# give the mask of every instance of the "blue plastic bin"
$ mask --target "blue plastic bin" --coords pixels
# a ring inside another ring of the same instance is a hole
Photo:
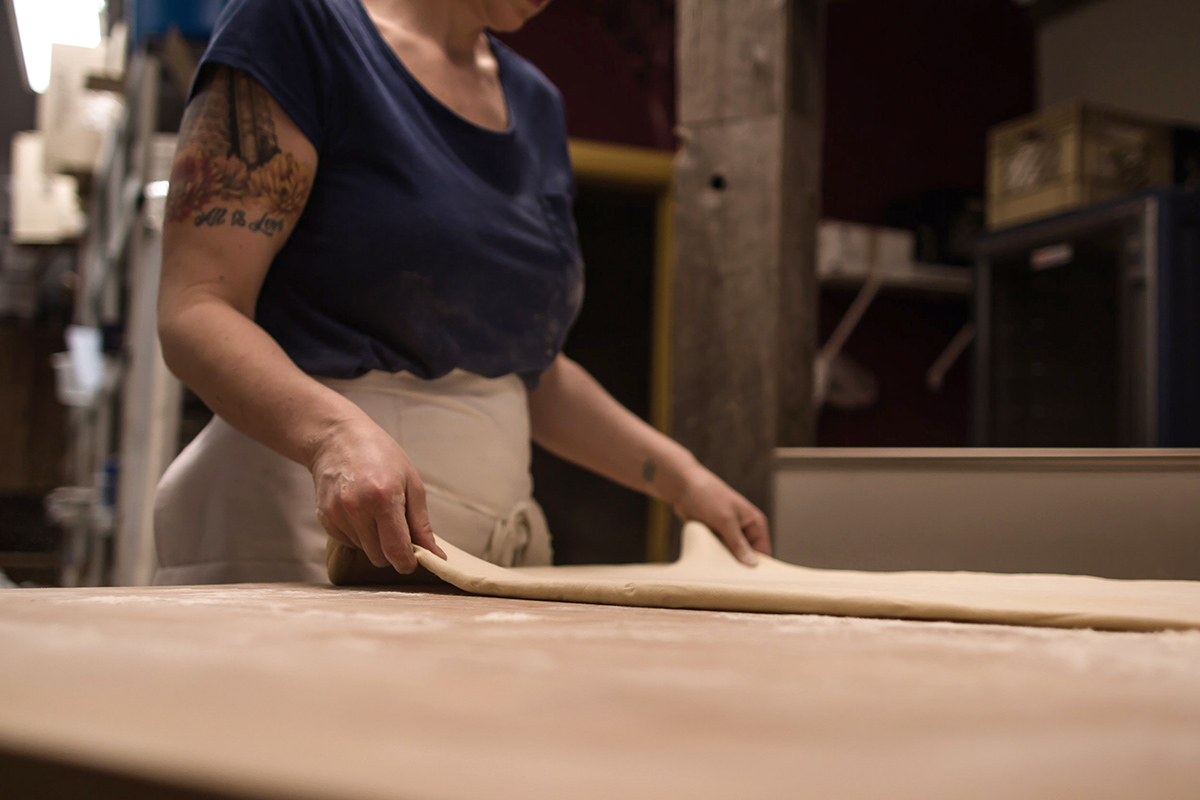
[[[128,0],[127,19],[129,23],[131,47],[137,48],[147,39],[164,35],[172,25],[177,26],[185,38],[207,40],[211,35],[218,17],[228,0]]]

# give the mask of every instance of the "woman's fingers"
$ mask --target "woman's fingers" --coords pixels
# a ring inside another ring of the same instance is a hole
[[[401,574],[410,574],[417,568],[418,564],[412,545],[410,530],[405,517],[405,498],[401,494],[390,507],[380,513],[376,520],[382,549],[389,563]]]
[[[771,555],[772,551],[768,524],[765,515],[747,501],[739,508],[739,517],[743,534],[753,549],[766,555]]]
[[[364,480],[343,494],[343,504],[361,538],[364,550],[375,566],[384,567],[390,565],[403,575],[415,571],[417,563],[412,549],[408,527],[405,517],[406,492],[403,478],[394,481],[380,481]]]
[[[759,562],[755,551],[768,555],[771,551],[768,525],[765,515],[744,497],[707,470],[702,468],[689,482],[689,486],[674,508],[683,520],[694,519],[704,523],[719,535],[734,556],[741,562],[753,566]]]
[[[412,544],[420,546],[432,552],[444,560],[448,558],[435,539],[428,513],[426,495],[423,485],[417,475],[411,475],[408,480],[407,490],[406,518]]]
[[[394,533],[386,524],[381,524],[388,514],[396,494],[403,495],[384,482],[365,479],[343,484],[330,513],[336,524],[352,529],[351,535],[357,539],[359,548],[365,552],[373,565],[381,568],[405,562],[396,555],[399,551]]]
[[[353,545],[365,553],[374,567],[387,567],[389,562],[381,547],[374,520],[369,516],[364,514],[353,504],[342,502],[334,505],[328,513],[330,517],[338,527],[347,532],[355,541]]]
[[[381,567],[392,566],[404,575],[410,573],[418,566],[413,548],[414,542],[445,558],[433,535],[426,508],[424,488],[411,463],[397,442],[373,421],[363,416],[339,426],[321,443],[311,465],[322,524],[333,538],[363,550],[374,565]]]
[[[718,533],[738,560],[749,566],[757,565],[757,558],[744,533],[736,515],[730,514],[721,517],[717,524]]]
[[[319,507],[316,512],[317,518],[320,523],[330,537],[339,542],[346,545],[358,549],[357,539],[352,537],[335,524],[329,514]]]
[[[428,516],[424,488],[417,476],[412,472],[397,486],[367,483],[362,486],[346,486],[328,511],[318,510],[318,517],[329,534],[338,540],[363,550],[374,567],[384,567],[390,565],[402,574],[411,574],[419,566],[412,545],[420,545],[444,559],[446,555],[435,540]]]

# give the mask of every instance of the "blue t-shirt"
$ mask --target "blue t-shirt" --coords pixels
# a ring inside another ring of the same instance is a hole
[[[495,133],[457,115],[426,91],[387,44],[359,0],[232,0],[222,13],[201,64],[222,63],[243,71],[261,83],[316,148],[319,164],[307,206],[267,273],[257,304],[256,319],[302,370],[313,375],[350,379],[376,369],[434,378],[459,368],[488,378],[517,373],[532,387],[560,351],[583,299],[583,267],[572,211],[573,183],[561,95],[536,68],[491,38],[509,113],[509,130]]]

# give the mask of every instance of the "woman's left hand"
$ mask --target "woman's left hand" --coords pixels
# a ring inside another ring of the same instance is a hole
[[[742,562],[749,565],[757,563],[754,550],[770,556],[771,550],[767,520],[763,512],[702,465],[696,464],[686,479],[683,493],[674,505],[675,512],[685,521],[694,520],[705,524],[721,537],[734,555]]]
[[[700,521],[715,531],[739,560],[752,566],[756,561],[754,550],[770,555],[770,543],[766,515],[700,463],[686,449],[621,406],[599,383],[574,361],[560,354],[542,376],[538,387],[528,395],[533,440],[555,454],[628,487],[668,502],[682,519]]]

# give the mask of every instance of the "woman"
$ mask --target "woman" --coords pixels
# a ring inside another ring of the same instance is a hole
[[[415,567],[414,543],[442,555],[432,533],[501,565],[550,563],[549,533],[531,494],[529,440],[618,482],[667,501],[684,518],[705,521],[748,564],[769,547],[764,515],[674,443],[624,409],[560,349],[582,300],[582,266],[571,211],[572,184],[561,98],[544,76],[485,32],[517,30],[544,5],[544,0],[233,0],[222,13],[184,116],[168,201],[159,314],[163,353],[170,366],[218,415],[173,464],[160,484],[155,523],[162,583],[325,580],[325,537],[364,552],[371,564],[409,574]]]

